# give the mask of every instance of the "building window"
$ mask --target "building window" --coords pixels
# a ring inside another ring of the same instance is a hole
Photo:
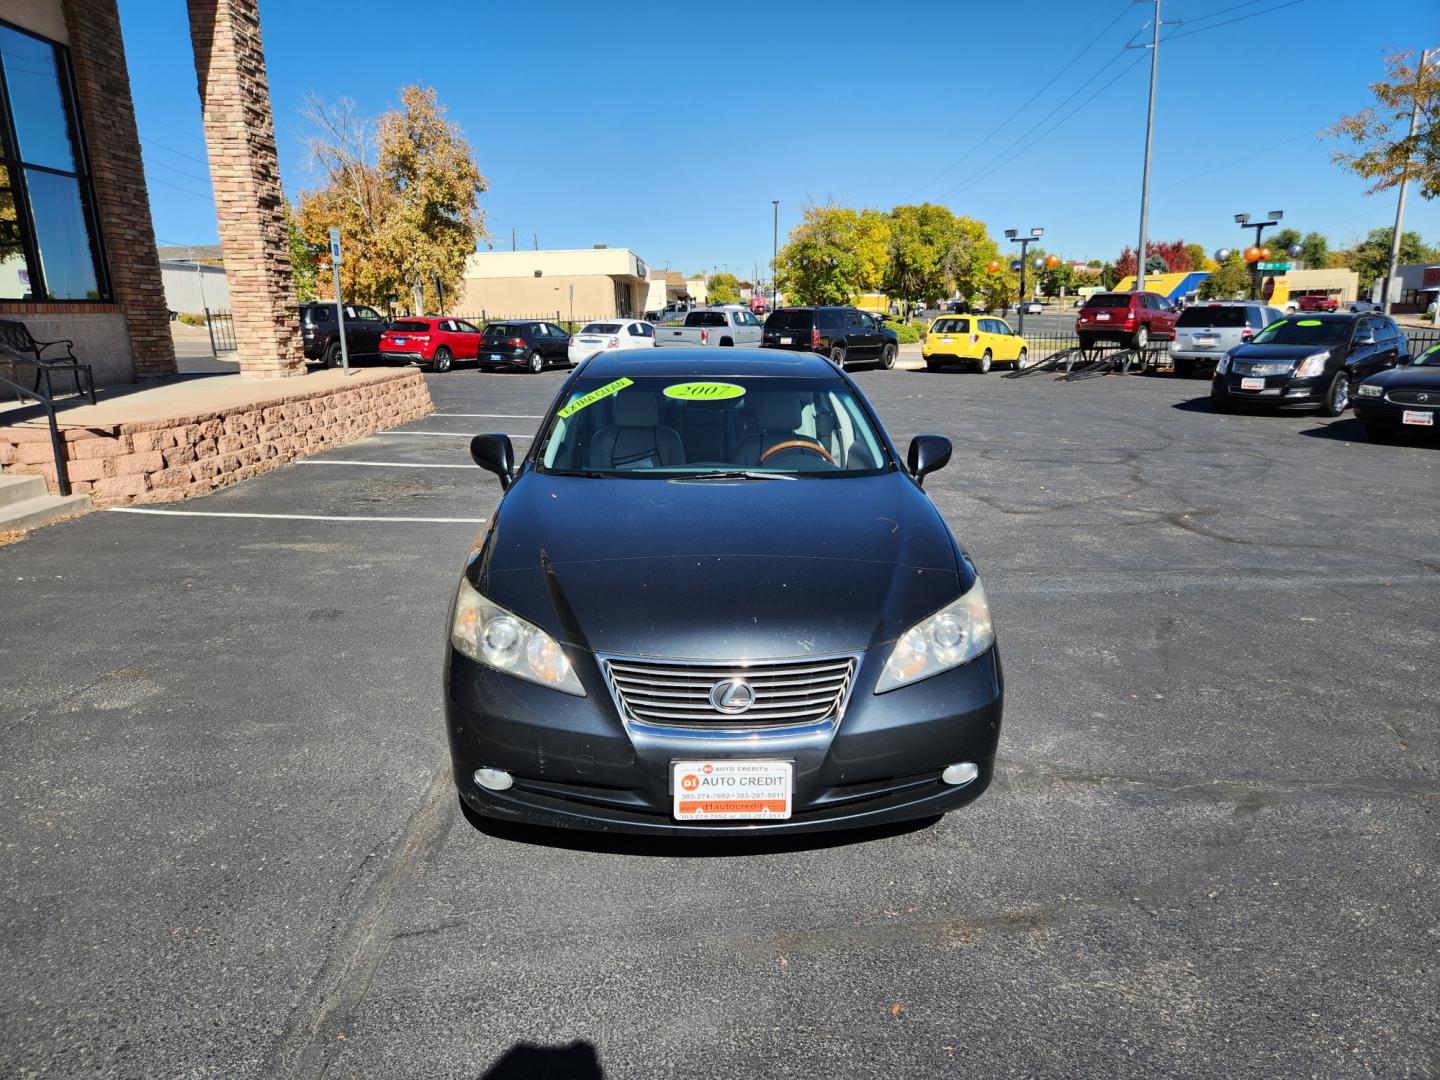
[[[76,111],[67,49],[0,22],[0,300],[78,301],[110,299],[99,242],[93,193]]]

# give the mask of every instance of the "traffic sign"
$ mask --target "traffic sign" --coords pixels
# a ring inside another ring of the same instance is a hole
[[[1260,262],[1257,267],[1262,271],[1272,271],[1285,272],[1293,269],[1293,264],[1289,262]]]
[[[337,228],[330,228],[329,235],[331,259],[333,265],[338,266],[341,262],[340,230]]]

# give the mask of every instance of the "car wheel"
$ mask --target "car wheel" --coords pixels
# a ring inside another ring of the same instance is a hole
[[[1173,368],[1175,376],[1179,378],[1186,379],[1193,377],[1195,369],[1195,364],[1193,360],[1176,358],[1174,362]]]
[[[542,372],[544,366],[543,355],[538,351],[532,351],[528,359],[527,366],[530,373],[538,374]]]
[[[340,367],[342,362],[341,351],[338,342],[332,342],[325,348],[322,359],[323,366],[328,369]]]
[[[942,368],[941,362],[929,359],[926,359],[925,364],[927,372],[939,372]]]
[[[1133,348],[1138,351],[1142,351],[1148,346],[1149,340],[1149,332],[1147,327],[1142,324],[1136,331],[1133,337],[1132,342]]]
[[[1350,381],[1348,375],[1343,371],[1336,374],[1327,391],[1323,408],[1325,414],[1332,417],[1339,416],[1348,407],[1350,398]]]
[[[992,356],[991,351],[987,349],[984,353],[976,366],[976,370],[981,374],[987,374],[991,370],[992,364]]]
[[[1026,369],[1031,365],[1028,356],[1028,349],[1022,349],[1015,364],[1016,370],[1022,370]]]
[[[1236,412],[1236,407],[1234,403],[1214,395],[1211,395],[1211,403],[1215,412],[1224,414],[1228,414]]]
[[[447,347],[441,346],[435,353],[432,366],[434,371],[438,373],[448,372],[452,365],[453,358],[451,352]]]
[[[844,347],[837,345],[830,350],[829,357],[832,362],[839,368],[844,368],[846,351]]]
[[[884,346],[879,363],[879,367],[884,370],[888,370],[893,369],[896,358],[896,346],[888,344]]]
[[[1364,428],[1368,439],[1375,442],[1389,442],[1393,440],[1396,434],[1396,429],[1392,426],[1378,423],[1366,422]]]

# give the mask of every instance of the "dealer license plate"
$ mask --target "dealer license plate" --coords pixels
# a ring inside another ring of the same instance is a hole
[[[1241,379],[1241,390],[1264,390],[1266,381],[1262,378],[1250,378],[1249,377]]]
[[[677,820],[783,820],[790,818],[793,786],[793,763],[786,761],[771,761],[747,759],[677,761],[672,763],[673,815]]]
[[[952,342],[952,338],[949,336],[941,336],[939,339],[940,343],[948,344]]]
[[[1109,321],[1110,315],[1106,313],[1100,313],[1095,316],[1096,321]]]
[[[394,343],[397,345],[401,345],[405,344],[408,339],[403,337],[398,337],[393,339]]]
[[[1402,422],[1407,425],[1434,426],[1434,413],[1426,411],[1414,410],[1404,410],[1402,416]]]
[[[503,357],[499,354],[490,354],[490,360],[496,362],[501,361]]]
[[[779,340],[780,344],[784,345],[788,345],[793,343],[793,337],[786,337],[782,336]]]

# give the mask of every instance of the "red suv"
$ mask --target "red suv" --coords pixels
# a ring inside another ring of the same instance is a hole
[[[1338,302],[1334,297],[1323,295],[1303,295],[1296,298],[1296,310],[1304,312],[1336,312],[1338,308]]]
[[[401,360],[428,366],[434,371],[447,372],[456,360],[476,361],[481,335],[480,329],[467,321],[455,318],[422,316],[401,318],[390,325],[380,337],[379,350],[383,360]]]
[[[1138,349],[1144,349],[1151,340],[1174,340],[1179,314],[1164,297],[1151,292],[1098,293],[1087,299],[1076,320],[1076,329],[1081,348],[1088,348],[1100,341],[1111,341]]]

